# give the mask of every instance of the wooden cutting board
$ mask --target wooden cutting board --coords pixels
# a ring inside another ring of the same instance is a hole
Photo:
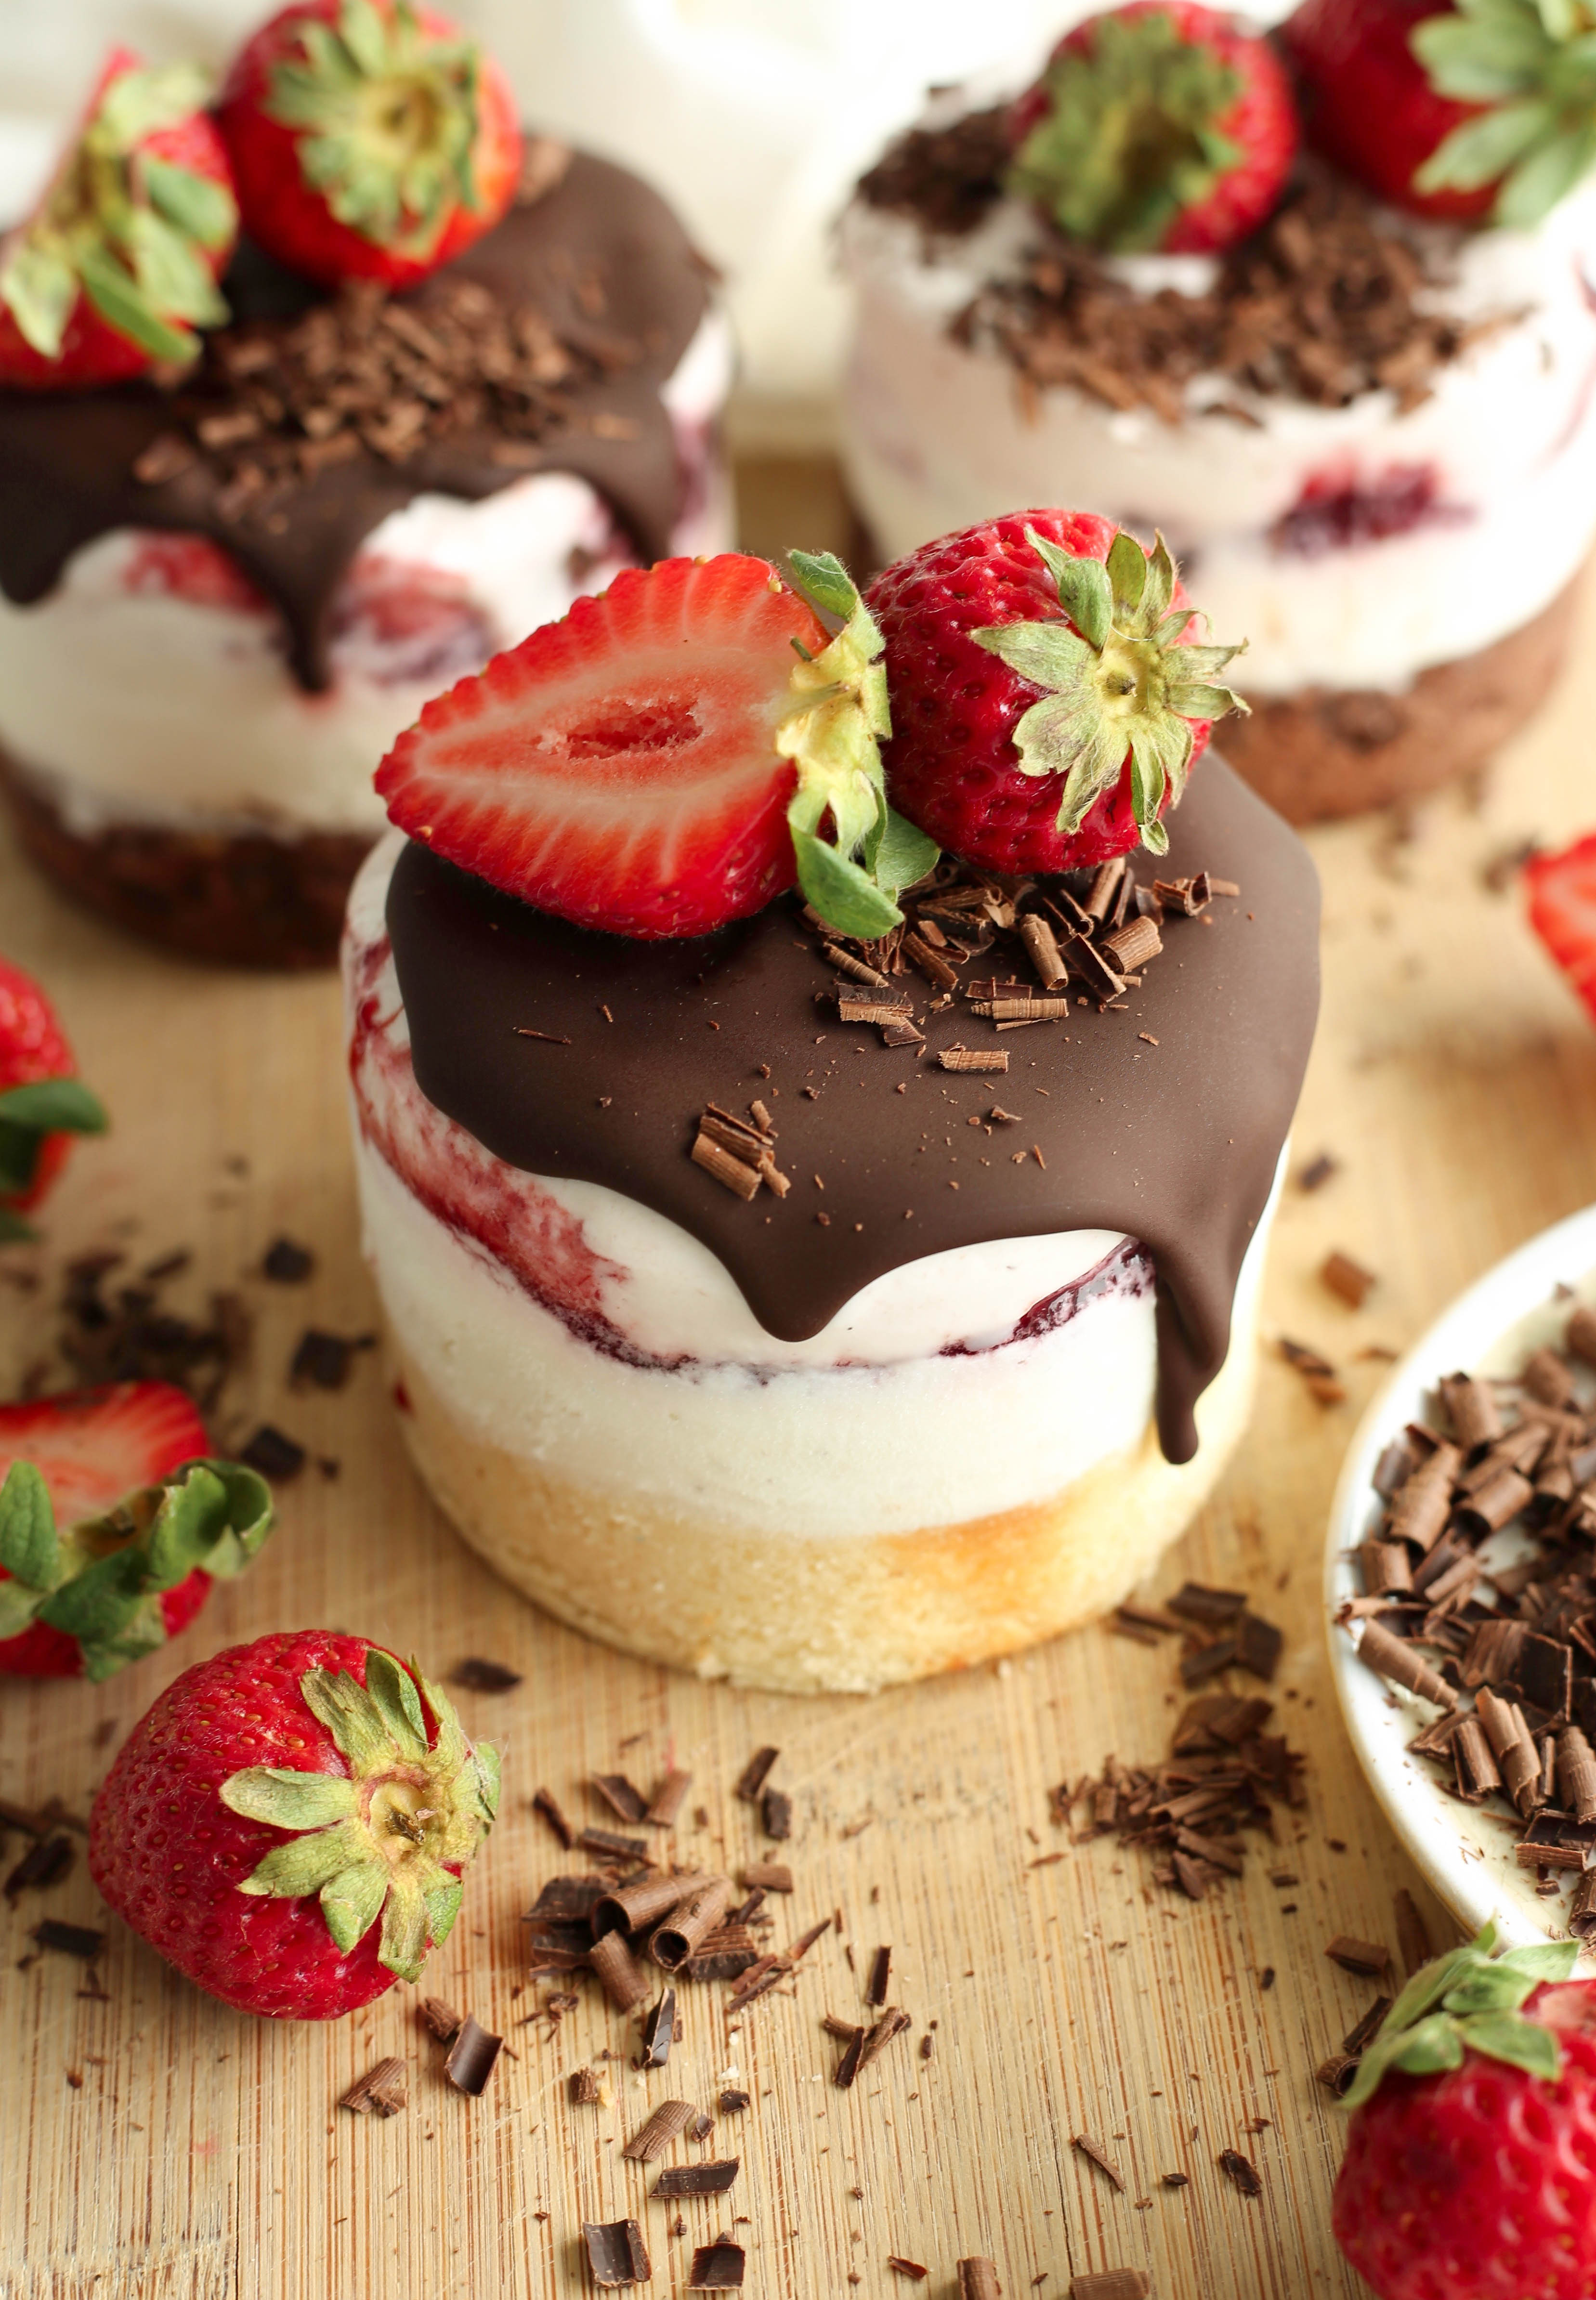
[[[1395,1944],[1392,1892],[1413,1888],[1439,1944],[1448,1934],[1357,1774],[1327,1684],[1318,1581],[1337,1461],[1383,1365],[1464,1283],[1529,1234],[1596,1196],[1596,1037],[1483,866],[1518,840],[1596,821],[1596,594],[1575,670],[1484,796],[1316,836],[1327,897],[1325,1014],[1295,1141],[1298,1168],[1325,1149],[1341,1165],[1320,1191],[1288,1190],[1274,1241],[1266,1329],[1311,1343],[1342,1370],[1348,1404],[1322,1407],[1271,1350],[1246,1450],[1150,1593],[1190,1577],[1243,1588],[1287,1633],[1277,1716],[1308,1758],[1308,1804],[1234,1886],[1196,1905],[1151,1886],[1143,1856],[1105,1841],[1074,1849],[1049,1820],[1048,1788],[1067,1776],[1161,1755],[1176,1704],[1174,1655],[1092,1628],[1005,1665],[865,1700],[765,1697],[672,1676],[590,1646],[525,1606],[456,1542],[409,1471],[374,1354],[340,1395],[288,1390],[287,1361],[307,1323],[353,1335],[374,1323],[347,1158],[337,985],[214,974],[149,956],[67,908],[0,846],[0,947],[46,979],[116,1129],[80,1152],[51,1211],[47,1245],[0,1260],[0,1384],[8,1393],[48,1343],[61,1264],[90,1247],[121,1246],[129,1272],[179,1246],[195,1254],[171,1300],[196,1311],[214,1288],[238,1289],[256,1314],[253,1359],[229,1392],[227,1437],[271,1419],[330,1462],[283,1490],[281,1529],[261,1564],[171,1649],[101,1687],[0,1685],[0,1799],[84,1812],[120,1738],[163,1684],[197,1656],[275,1627],[353,1627],[442,1670],[480,1654],[522,1673],[514,1692],[461,1696],[467,1723],[504,1747],[505,1812],[428,1986],[509,2039],[482,2100],[450,2091],[409,1988],[328,2029],[249,2021],[205,2000],[113,1923],[96,1985],[71,1957],[29,1954],[38,1919],[104,1920],[86,1871],[0,1906],[0,2284],[7,2300],[289,2300],[384,2293],[435,2300],[589,2292],[580,2224],[636,2214],[654,2262],[651,2293],[683,2291],[695,2244],[732,2226],[755,2296],[952,2295],[960,2256],[991,2254],[1007,2295],[1060,2296],[1089,2269],[1144,2267],[1160,2300],[1354,2294],[1328,2229],[1341,2116],[1313,2076],[1374,1994],[1323,1954],[1338,1930]],[[522,1911],[564,1861],[529,1800],[542,1782],[582,1821],[602,1820],[581,1784],[593,1771],[694,1773],[675,1854],[733,1866],[772,1850],[731,1786],[750,1751],[773,1742],[797,1812],[776,1941],[840,1912],[792,1985],[729,2023],[720,1987],[694,1990],[668,2071],[637,2075],[634,2031],[589,1996],[556,2026],[537,2013],[556,1982],[528,1983]],[[729,2199],[653,2202],[654,2169],[621,2161],[619,2146],[660,2097],[712,2103],[725,2084],[754,2096],[710,2145],[743,2163]],[[840,537],[840,502],[826,471],[790,466],[745,473],[745,525],[756,546]],[[823,2013],[857,2019],[871,1954],[892,1946],[892,1996],[915,2024],[850,2092],[836,2089]],[[409,2063],[410,2108],[389,2122],[335,2109],[348,2083],[390,2052]],[[260,1254],[283,1231],[314,1249],[314,1277],[294,1288],[261,1282]],[[1332,1296],[1315,1273],[1338,1246],[1379,1276],[1360,1313]],[[614,2105],[572,2107],[569,2073],[609,2049]],[[1257,2165],[1262,2194],[1244,2198],[1216,2165],[1229,2147]],[[1097,2139],[1124,2173],[1121,2192],[1071,2142]]]

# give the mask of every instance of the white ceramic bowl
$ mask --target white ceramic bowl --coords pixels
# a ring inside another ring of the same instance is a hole
[[[1408,1753],[1408,1744],[1437,1712],[1383,1681],[1362,1662],[1334,1616],[1346,1599],[1362,1593],[1352,1553],[1380,1514],[1371,1477],[1383,1449],[1408,1421],[1424,1421],[1426,1398],[1441,1378],[1460,1370],[1499,1375],[1515,1374],[1530,1351],[1559,1338],[1572,1304],[1553,1295],[1561,1285],[1596,1305],[1596,1205],[1549,1229],[1493,1268],[1450,1307],[1400,1362],[1365,1416],[1343,1466],[1332,1511],[1325,1576],[1332,1671],[1346,1722],[1360,1762],[1392,1826],[1434,1892],[1471,1933],[1493,1919],[1507,1946],[1517,1946],[1566,1934],[1567,1892],[1555,1899],[1537,1897],[1533,1873],[1519,1870],[1512,1854],[1517,1834],[1506,1813],[1459,1804],[1443,1787],[1450,1770]]]

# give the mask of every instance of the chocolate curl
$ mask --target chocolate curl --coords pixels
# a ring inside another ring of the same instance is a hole
[[[1575,1887],[1568,1920],[1570,1932],[1577,1938],[1588,1940],[1596,1936],[1596,1870],[1583,1874]]]
[[[1596,1366],[1596,1312],[1581,1304],[1571,1313],[1565,1336],[1565,1348],[1574,1356],[1589,1365]]]
[[[654,1961],[667,1971],[676,1971],[693,1955],[705,1938],[717,1928],[733,1899],[734,1888],[730,1878],[711,1879],[677,1907],[673,1916],[656,1928],[648,1946]]]
[[[1501,1787],[1501,1778],[1486,1734],[1476,1717],[1462,1718],[1450,1744],[1456,1769],[1458,1794],[1464,1801],[1474,1804]]]
[[[1503,1683],[1514,1679],[1527,1632],[1525,1625],[1520,1621],[1491,1620],[1477,1626],[1463,1662],[1464,1684],[1472,1688],[1489,1683]]]
[[[1410,1475],[1392,1498],[1391,1531],[1393,1538],[1408,1541],[1427,1551],[1438,1538],[1450,1516],[1451,1487],[1462,1462],[1458,1448],[1449,1443],[1441,1443]]]
[[[1163,946],[1157,926],[1150,916],[1143,916],[1132,921],[1115,933],[1104,938],[1100,946],[1124,975],[1136,971],[1161,952]]]
[[[690,1772],[673,1768],[662,1779],[643,1817],[646,1824],[667,1829],[675,1823],[693,1778]]]
[[[592,1905],[592,1923],[596,1938],[615,1932],[630,1933],[650,1927],[714,1879],[703,1871],[645,1879],[604,1896]]]
[[[958,2300],[1001,2300],[1001,2289],[994,2262],[982,2257],[970,2257],[957,2262]]]
[[[1410,1560],[1405,1544],[1388,1541],[1372,1541],[1362,1545],[1358,1552],[1366,1593],[1372,1596],[1407,1592],[1412,1588],[1413,1581]]]
[[[1018,929],[1024,946],[1044,990],[1056,990],[1067,980],[1067,969],[1062,957],[1056,936],[1047,921],[1032,912],[1021,918]]]
[[[1124,854],[1111,858],[1099,866],[1094,877],[1084,907],[1089,916],[1100,922],[1107,917],[1114,905],[1121,882],[1129,866]]]
[[[1450,1685],[1406,1643],[1391,1633],[1375,1620],[1368,1621],[1357,1647],[1358,1656],[1372,1671],[1414,1694],[1449,1710],[1456,1707],[1457,1696]]]
[[[590,1967],[597,1972],[614,2006],[623,2012],[630,2012],[652,1995],[652,1985],[621,1931],[613,1931],[597,1940],[589,1954]]]
[[[1573,1812],[1576,1821],[1583,1823],[1596,1821],[1596,1754],[1580,1727],[1571,1724],[1562,1729],[1557,1738],[1557,1779],[1563,1805]]]
[[[1498,1530],[1523,1510],[1534,1496],[1532,1482],[1504,1463],[1484,1482],[1474,1489],[1460,1507],[1460,1514],[1479,1521],[1488,1532]]]
[[[1494,1443],[1503,1433],[1501,1418],[1495,1394],[1490,1384],[1461,1372],[1441,1381],[1440,1393],[1453,1426],[1458,1443],[1466,1454],[1480,1446]]]
[[[1483,1726],[1502,1775],[1505,1788],[1521,1814],[1530,1814],[1544,1801],[1541,1794],[1542,1770],[1541,1758],[1518,1705],[1498,1697],[1486,1688],[1482,1688],[1476,1698],[1476,1713]]]
[[[1563,1360],[1551,1349],[1542,1348],[1533,1353],[1521,1371],[1520,1379],[1528,1394],[1541,1404],[1559,1411],[1572,1404],[1575,1393],[1572,1372]]]

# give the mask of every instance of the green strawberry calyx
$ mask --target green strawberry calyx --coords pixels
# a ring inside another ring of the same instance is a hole
[[[1457,0],[1456,7],[1425,18],[1412,29],[1410,44],[1439,96],[1485,108],[1453,129],[1416,173],[1413,183],[1419,193],[1476,190],[1500,180],[1490,221],[1501,227],[1527,229],[1538,223],[1596,163],[1596,12],[1578,0]]]
[[[937,845],[896,813],[887,803],[879,744],[891,730],[882,634],[852,579],[834,554],[794,552],[789,557],[798,587],[813,604],[841,621],[841,628],[823,650],[811,657],[796,639],[790,704],[775,732],[776,749],[797,764],[798,780],[788,812],[800,889],[815,912],[838,932],[868,941],[903,923],[895,896],[926,875],[939,857]],[[833,841],[820,836],[829,816]]]
[[[422,262],[431,254],[456,207],[478,208],[474,163],[480,125],[480,49],[472,40],[443,38],[423,29],[411,0],[396,0],[387,10],[372,0],[343,0],[335,25],[309,19],[297,27],[297,54],[280,58],[270,71],[266,117],[297,132],[297,156],[305,183],[322,198],[337,221],[380,246]]]
[[[180,1585],[197,1567],[214,1578],[233,1578],[252,1562],[273,1529],[274,1512],[271,1491],[255,1471],[241,1464],[204,1458],[180,1466],[155,1484],[138,1488],[104,1513],[58,1529],[46,1481],[33,1462],[13,1461],[0,1493],[0,1641],[21,1635],[38,1621],[77,1640],[86,1676],[96,1682],[163,1645],[167,1636],[159,1596]]]
[[[1012,161],[1007,188],[1040,207],[1066,236],[1107,252],[1123,254],[1157,250],[1180,216],[1201,204],[1244,154],[1223,127],[1242,91],[1242,75],[1208,46],[1182,38],[1170,15],[1160,12],[1128,18],[1106,13],[1097,21],[1089,48],[1067,48],[1052,60],[1042,80],[1049,107],[1024,138]]]
[[[420,1671],[374,1646],[367,1654],[363,1687],[349,1672],[313,1669],[300,1680],[303,1698],[348,1764],[347,1775],[265,1766],[236,1772],[221,1788],[221,1801],[235,1813],[296,1833],[272,1847],[238,1889],[248,1895],[296,1897],[317,1894],[332,1941],[347,1954],[381,1918],[380,1962],[404,1980],[419,1979],[429,1947],[442,1945],[458,1913],[464,1890],[458,1871],[469,1864],[496,1817],[499,1791],[499,1762],[494,1748],[467,1740],[451,1703]],[[430,1744],[423,1700],[436,1724],[436,1739]]]
[[[0,1245],[30,1238],[35,1233],[7,1201],[23,1199],[31,1188],[46,1140],[55,1133],[98,1134],[106,1130],[110,1121],[101,1102],[76,1078],[64,1077],[40,1080],[0,1091]]]
[[[1177,571],[1160,533],[1150,554],[1126,531],[1117,533],[1106,561],[1074,556],[1027,527],[1025,535],[1053,576],[1066,621],[1017,622],[972,631],[974,640],[1046,694],[1022,716],[1013,733],[1020,772],[1035,778],[1057,773],[1065,778],[1057,827],[1065,837],[1077,833],[1098,799],[1116,788],[1129,754],[1132,812],[1144,846],[1157,856],[1167,852],[1168,838],[1161,819],[1166,802],[1179,804],[1192,759],[1196,721],[1249,708],[1230,688],[1215,682],[1244,646],[1182,644],[1197,610],[1171,607]]]
[[[47,191],[38,213],[0,247],[0,298],[29,346],[46,360],[59,360],[69,321],[81,295],[107,323],[159,362],[189,363],[200,347],[196,328],[221,324],[229,315],[209,259],[230,246],[238,227],[236,204],[227,185],[142,148],[148,138],[187,120],[205,103],[207,82],[196,67],[182,64],[125,70],[110,81]]]
[[[1474,1941],[1425,1966],[1408,1982],[1365,2054],[1342,2104],[1350,2111],[1370,2097],[1391,2069],[1415,2075],[1437,2073],[1459,2067],[1470,2049],[1553,2082],[1561,2070],[1561,2050],[1552,2029],[1522,2013],[1519,2008],[1541,1984],[1567,1979],[1577,1960],[1580,1944],[1575,1940],[1539,1943],[1495,1955],[1496,1926],[1489,1922]]]

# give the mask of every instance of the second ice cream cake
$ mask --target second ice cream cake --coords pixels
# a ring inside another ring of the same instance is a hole
[[[366,1240],[384,1301],[406,1439],[444,1509],[510,1580],[577,1626],[673,1664],[779,1688],[868,1688],[1001,1654],[1089,1616],[1125,1593],[1212,1488],[1247,1418],[1262,1238],[1316,1011],[1316,885],[1300,844],[1216,758],[1201,762],[1166,832],[1164,812],[1227,696],[1167,568],[1103,522],[1038,512],[943,542],[873,591],[897,733],[876,759],[885,713],[876,629],[832,562],[804,563],[822,604],[849,614],[835,637],[765,562],[731,558],[626,577],[426,712],[382,771],[397,834],[375,852],[355,888],[346,945],[357,1154]],[[1074,676],[1065,763],[1044,762],[1062,666]],[[1132,657],[1145,676],[1128,704],[1121,671]]]

